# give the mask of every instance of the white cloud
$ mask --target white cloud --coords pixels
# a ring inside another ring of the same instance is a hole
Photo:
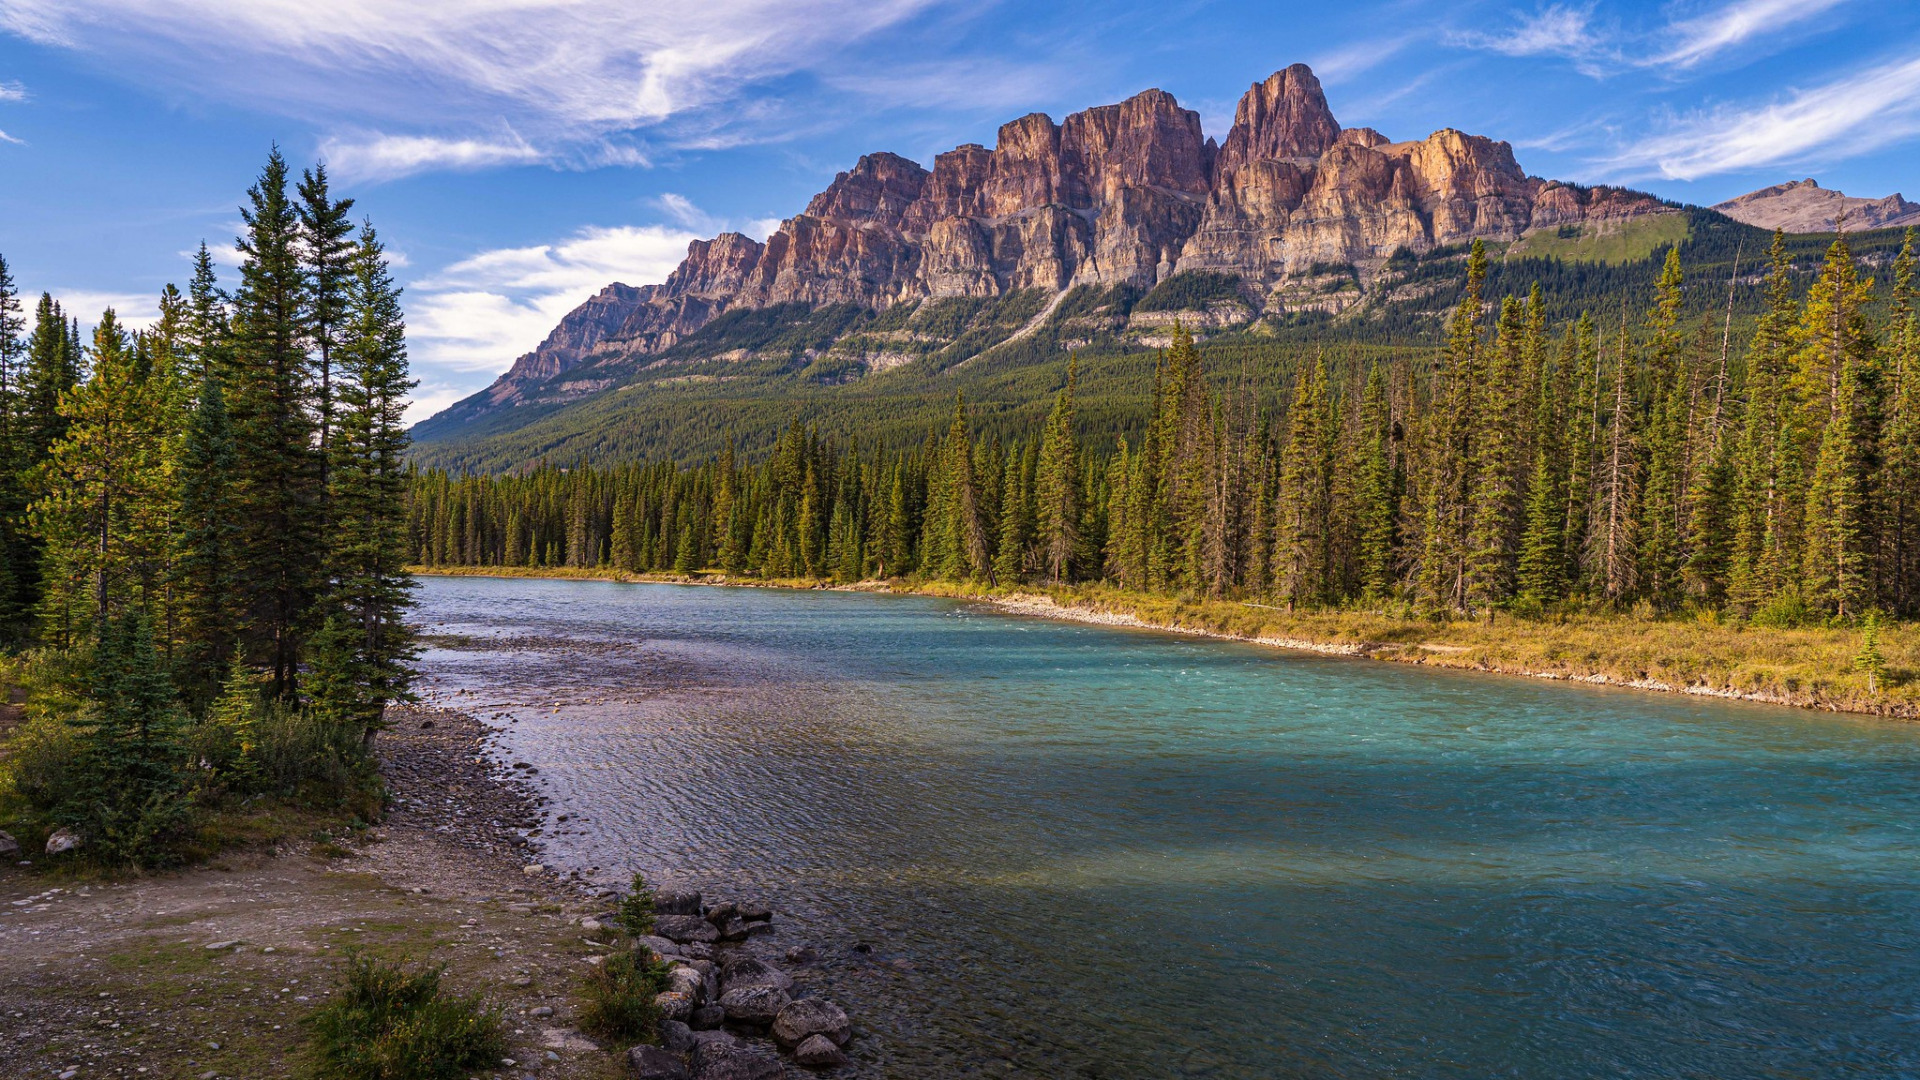
[[[1592,26],[1592,7],[1556,3],[1539,8],[1532,14],[1518,14],[1514,25],[1505,31],[1493,34],[1470,32],[1451,35],[1456,43],[1515,57],[1560,56],[1578,59],[1592,55],[1600,48],[1600,38]]]
[[[106,309],[112,308],[119,323],[127,329],[146,329],[159,320],[158,295],[148,295],[80,290],[49,290],[68,316],[78,318],[82,325],[83,340],[90,341],[93,327]]]
[[[1835,8],[1848,0],[1738,0],[1733,3],[1693,18],[1673,22],[1667,29],[1667,36],[1679,38],[1670,48],[1644,63],[1691,67],[1725,50],[1762,36],[1771,34]]]
[[[1641,140],[1606,162],[1617,175],[1626,178],[1656,175],[1686,181],[1726,172],[1812,161],[1817,156],[1828,161],[1880,149],[1920,134],[1920,58],[1850,73],[1821,86],[1793,92],[1784,98],[1761,106],[1715,108],[1677,118],[1663,134]]]
[[[329,143],[329,156],[344,170],[370,177],[434,168],[473,168],[538,159],[564,165],[645,163],[649,153],[631,134],[699,116],[700,122],[666,134],[715,138],[735,121],[734,104],[769,80],[809,70],[838,72],[833,62],[859,43],[950,0],[877,0],[856,4],[819,0],[553,0],[330,0],[198,0],[8,0],[0,6],[0,28],[34,41],[98,54],[175,90],[284,111],[340,133]],[[901,90],[897,84],[876,86],[877,94]]]
[[[438,169],[471,170],[507,164],[524,164],[542,161],[545,155],[509,132],[509,138],[499,140],[393,135],[376,135],[368,137],[332,137],[323,142],[319,152],[335,175],[343,180],[390,179]]]
[[[672,220],[685,228],[708,234],[716,231],[714,219],[685,196],[669,192],[660,195],[651,201]]]
[[[410,411],[410,419],[421,419],[481,387],[516,358],[539,344],[565,314],[613,281],[637,285],[661,282],[679,263],[697,233],[661,225],[585,229],[557,243],[482,251],[410,284],[405,297],[412,357],[422,387]]]
[[[25,145],[25,141],[9,134],[0,129],[0,142],[16,145]]]
[[[27,100],[28,94],[24,85],[17,81],[6,81],[0,80],[0,102],[20,102]]]
[[[1323,85],[1332,86],[1356,78],[1395,56],[1426,35],[1427,31],[1381,40],[1369,40],[1349,43],[1315,57],[1309,65]]]

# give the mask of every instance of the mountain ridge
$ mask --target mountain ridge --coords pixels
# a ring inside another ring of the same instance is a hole
[[[1342,310],[1365,295],[1382,266],[1397,252],[1421,254],[1473,239],[1512,241],[1539,231],[1602,228],[1675,210],[1652,196],[1619,188],[1579,186],[1527,175],[1507,143],[1445,127],[1423,139],[1394,142],[1370,128],[1341,128],[1310,68],[1296,63],[1249,87],[1224,142],[1204,137],[1197,114],[1156,88],[1060,120],[1035,112],[1001,125],[993,150],[971,142],[936,156],[932,169],[893,153],[865,154],[763,242],[733,232],[690,243],[688,256],[664,282],[636,286],[613,283],[567,315],[540,346],[519,358],[494,384],[424,423],[421,430],[442,435],[498,410],[592,394],[618,381],[620,371],[646,366],[729,311],[844,305],[880,312],[899,304],[1001,298],[1033,289],[1056,300],[1075,287],[1151,289],[1185,273],[1236,279],[1232,296],[1215,297],[1226,321],[1276,312]],[[849,360],[853,377],[912,360],[882,347]],[[585,364],[594,376],[570,383],[562,377]]]
[[[1797,233],[1832,232],[1842,227],[1855,231],[1920,225],[1920,205],[1908,201],[1898,192],[1879,199],[1849,196],[1839,191],[1820,187],[1813,178],[1768,186],[1717,204],[1711,208],[1748,225]]]

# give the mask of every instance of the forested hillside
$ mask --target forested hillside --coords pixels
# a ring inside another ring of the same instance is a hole
[[[1580,605],[1668,612],[1689,604],[1781,625],[1920,607],[1920,335],[1916,331],[1912,233],[1883,277],[1865,277],[1848,239],[1834,239],[1803,297],[1786,236],[1755,252],[1759,312],[1744,346],[1731,338],[1742,290],[1710,279],[1691,291],[1674,248],[1636,306],[1553,318],[1569,306],[1542,289],[1496,294],[1494,266],[1477,243],[1460,266],[1459,294],[1432,360],[1383,347],[1322,350],[1294,365],[1277,408],[1263,391],[1273,373],[1234,342],[1200,349],[1183,328],[1143,373],[1138,414],[1111,392],[1089,424],[1085,381],[1073,363],[1050,365],[1057,383],[1044,422],[1017,435],[985,423],[961,394],[908,450],[795,421],[758,463],[725,450],[717,460],[685,468],[668,461],[495,475],[424,473],[412,491],[412,553],[424,565],[591,567],[846,580],[892,576],[1003,583],[1102,579],[1133,590],[1267,599],[1292,607],[1358,603],[1438,614]]]
[[[552,380],[575,390],[473,419],[437,418],[416,427],[415,458],[422,466],[486,472],[671,458],[685,465],[711,460],[730,442],[742,457],[758,459],[794,420],[843,441],[856,435],[870,448],[904,449],[941,424],[953,394],[966,396],[977,429],[987,438],[1022,439],[1042,424],[1069,354],[1078,358],[1082,434],[1106,450],[1123,434],[1138,442],[1151,395],[1154,358],[1179,320],[1203,342],[1212,370],[1247,371],[1263,409],[1281,409],[1299,369],[1323,358],[1338,375],[1351,376],[1378,361],[1426,362],[1444,340],[1446,320],[1463,287],[1466,247],[1394,256],[1374,277],[1367,298],[1337,313],[1316,310],[1252,319],[1239,277],[1223,273],[1184,271],[1143,292],[1129,285],[1073,288],[1050,310],[1038,289],[992,298],[954,298],[897,304],[881,313],[847,304],[812,308],[799,304],[729,312],[635,369],[618,357],[589,361]],[[1682,312],[1689,322],[1724,315],[1731,285],[1734,347],[1740,352],[1766,308],[1765,254],[1771,235],[1706,210],[1688,210],[1679,242],[1650,230],[1624,261],[1606,261],[1576,238],[1550,245],[1488,245],[1487,298],[1523,297],[1540,284],[1547,321],[1559,324],[1585,311],[1610,320],[1643,307],[1670,251],[1678,250],[1687,276]],[[1792,288],[1803,294],[1817,277],[1831,236],[1787,236]],[[1902,243],[1898,230],[1849,235],[1849,244],[1866,272],[1885,271]],[[1354,268],[1323,268],[1319,288],[1356,298]]]

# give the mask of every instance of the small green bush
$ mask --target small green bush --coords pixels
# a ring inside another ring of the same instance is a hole
[[[601,1039],[618,1042],[650,1042],[657,1039],[660,1014],[653,1000],[667,985],[667,967],[659,958],[647,951],[627,951],[610,955],[588,974],[582,987],[583,1005],[580,1012],[581,1029]]]
[[[349,958],[338,990],[307,1022],[314,1034],[312,1050],[318,1075],[326,1080],[459,1080],[475,1071],[496,1067],[508,1048],[501,1018],[483,1007],[477,995],[458,998],[441,987],[441,970],[356,956]]]
[[[623,929],[629,934],[637,937],[649,934],[655,929],[656,918],[654,893],[641,874],[635,873],[632,879],[631,888],[619,907],[618,918]]]
[[[1753,612],[1749,621],[1753,626],[1776,629],[1794,629],[1808,625],[1813,617],[1804,599],[1796,594],[1782,594]]]
[[[63,719],[35,711],[12,734],[6,748],[5,775],[13,793],[35,810],[46,811],[59,804],[73,785],[79,750],[71,726]]]

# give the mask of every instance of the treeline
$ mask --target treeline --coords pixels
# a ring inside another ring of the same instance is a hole
[[[947,429],[911,452],[866,452],[793,425],[761,464],[720,460],[684,470],[667,463],[488,476],[423,473],[411,489],[412,558],[427,565],[561,566],[845,579],[899,575],[1004,583],[1100,579],[1146,591],[1254,597],[1305,607],[1362,603],[1439,616],[1584,605],[1667,613],[1690,604],[1785,623],[1920,608],[1920,352],[1915,326],[1912,236],[1879,295],[1838,238],[1804,300],[1795,286],[1784,238],[1776,235],[1767,262],[1767,306],[1744,352],[1733,350],[1726,315],[1684,319],[1682,265],[1672,251],[1644,309],[1547,325],[1542,294],[1485,304],[1486,257],[1476,246],[1437,362],[1378,363],[1342,379],[1317,362],[1296,378],[1284,409],[1263,410],[1249,377],[1210,378],[1185,332],[1157,360],[1145,434],[1111,452],[1091,453],[1077,434],[1072,367],[1042,432],[1012,444],[975,438],[962,402]]]
[[[223,291],[202,243],[187,291],[167,285],[152,328],[130,334],[109,308],[83,343],[77,323],[50,295],[41,295],[29,326],[10,272],[0,263],[0,634],[19,655],[13,670],[37,693],[9,750],[10,813],[30,827],[69,829],[103,859],[163,859],[199,806],[229,793],[293,789],[316,780],[335,801],[368,784],[366,745],[388,702],[407,693],[411,644],[402,616],[409,597],[405,524],[407,356],[399,294],[374,227],[351,222],[352,200],[334,197],[323,166],[294,179],[277,149],[247,195],[237,286]]]

